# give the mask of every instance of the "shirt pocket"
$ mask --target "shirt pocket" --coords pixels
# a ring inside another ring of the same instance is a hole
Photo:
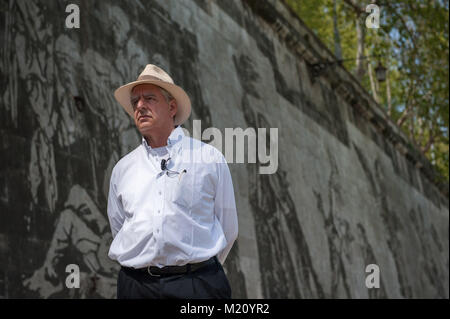
[[[187,171],[180,174],[177,174],[171,177],[168,177],[170,182],[170,187],[172,188],[171,197],[171,201],[175,204],[179,206],[187,208],[191,208],[193,203],[194,187],[194,177],[192,173]]]

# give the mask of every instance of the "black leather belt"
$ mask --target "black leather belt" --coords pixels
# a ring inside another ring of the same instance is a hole
[[[205,266],[219,263],[218,262],[217,257],[215,256],[207,260],[198,263],[188,264],[180,266],[166,266],[161,268],[154,266],[149,266],[144,268],[140,268],[136,269],[137,268],[121,267],[127,270],[142,272],[147,273],[152,276],[159,277],[165,275],[185,274],[186,273],[193,272]]]

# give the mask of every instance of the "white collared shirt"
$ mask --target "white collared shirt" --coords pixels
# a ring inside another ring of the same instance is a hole
[[[168,139],[166,148],[168,153],[163,158],[170,158],[166,165],[169,172],[161,170],[161,156],[165,152],[160,147],[158,151],[151,148],[143,137],[141,145],[118,161],[111,174],[107,211],[113,238],[108,256],[123,266],[139,268],[151,265],[161,267],[169,265],[181,265],[203,261],[213,256],[217,256],[220,262],[224,262],[238,234],[238,223],[233,186],[230,172],[223,154],[212,146],[184,135],[183,129],[178,127],[173,130]]]

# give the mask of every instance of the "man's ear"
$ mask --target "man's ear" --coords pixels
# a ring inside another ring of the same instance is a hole
[[[169,111],[172,118],[174,118],[177,112],[178,108],[177,101],[174,99],[169,102]]]

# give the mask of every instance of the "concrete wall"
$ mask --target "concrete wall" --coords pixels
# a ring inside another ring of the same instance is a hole
[[[259,174],[260,163],[230,164],[238,208],[240,235],[225,264],[235,298],[449,298],[449,234],[448,185],[433,184],[434,171],[349,73],[339,67],[330,69],[319,77],[313,77],[311,65],[332,56],[311,32],[279,0],[227,1],[222,0],[70,1],[20,0],[5,2],[0,9],[2,46],[1,50],[0,123],[1,170],[0,179],[0,297],[115,298],[118,266],[107,258],[111,238],[106,209],[110,172],[115,163],[139,144],[140,137],[132,121],[113,98],[114,89],[136,78],[146,63],[154,63],[164,68],[191,96],[194,111],[185,127],[191,131],[194,119],[201,120],[202,128],[278,128],[278,169],[275,174]],[[70,3],[78,3],[81,13],[80,29],[65,29],[65,6]],[[66,289],[67,264],[79,264],[82,275],[81,289]],[[365,285],[367,264],[378,264],[380,272],[381,288],[369,290]]]

